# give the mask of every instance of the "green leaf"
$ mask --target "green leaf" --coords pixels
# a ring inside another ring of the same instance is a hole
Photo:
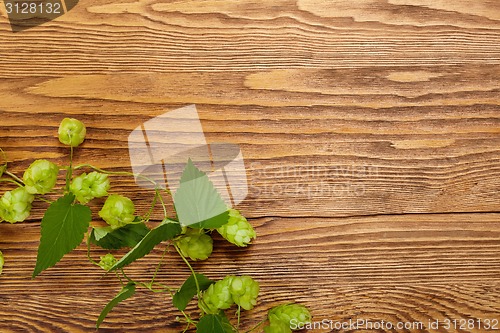
[[[223,312],[219,314],[208,314],[201,318],[197,325],[197,333],[232,333],[236,331],[227,318]]]
[[[41,223],[41,236],[36,265],[33,274],[34,278],[44,270],[53,266],[62,259],[63,256],[71,251],[81,243],[88,228],[91,220],[91,212],[90,208],[79,204],[73,204],[75,196],[70,193],[53,202],[46,211]]]
[[[193,275],[191,275],[184,283],[181,287],[176,293],[173,297],[173,303],[175,307],[182,311],[184,311],[188,304],[191,300],[197,293],[196,283]],[[206,290],[214,281],[208,279],[205,275],[196,273],[196,277],[201,291]]]
[[[183,173],[181,176],[180,183],[188,182],[195,179],[205,176],[206,174],[195,166],[191,159],[188,159],[187,165],[183,171]]]
[[[134,295],[136,287],[134,283],[130,282],[125,286],[124,286],[120,292],[105,306],[100,315],[96,323],[96,328],[100,328],[99,327],[104,320],[108,313],[118,304]]]
[[[220,227],[228,222],[229,216],[227,206],[206,174],[199,170],[189,159],[181,177],[179,187],[174,195],[174,200],[175,208],[181,224],[196,228],[204,228],[211,229]]]
[[[181,233],[181,227],[178,222],[166,219],[160,224],[155,228],[149,231],[140,242],[119,260],[114,266],[110,268],[110,271],[121,268],[146,255],[158,244],[162,242],[167,240],[172,239]]]
[[[94,227],[90,236],[90,241],[94,244],[106,249],[120,249],[126,247],[132,248],[137,245],[137,243],[141,241],[150,230],[143,222],[139,224],[129,224],[118,229],[114,229],[111,227]]]

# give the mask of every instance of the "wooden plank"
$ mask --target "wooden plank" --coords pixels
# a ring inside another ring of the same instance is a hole
[[[310,305],[318,321],[325,319],[339,321],[351,318],[359,318],[410,322],[449,318],[496,318],[500,309],[497,301],[500,279],[500,214],[418,214],[413,215],[348,218],[263,218],[252,221],[258,233],[258,239],[248,250],[236,249],[217,236],[212,261],[195,263],[195,268],[213,278],[220,278],[227,274],[252,274],[262,285],[262,303],[248,315],[247,326],[265,315],[266,308],[276,303],[296,300]],[[113,276],[103,276],[102,271],[86,263],[85,246],[81,246],[57,265],[34,280],[30,278],[35,262],[39,228],[38,222],[22,225],[0,224],[0,232],[3,236],[0,243],[7,261],[1,280],[0,317],[12,330],[59,331],[85,332],[91,329],[100,310],[119,288],[119,284]],[[104,327],[112,329],[127,328],[135,332],[167,332],[180,330],[174,319],[178,312],[171,307],[168,295],[154,295],[144,290],[111,314]],[[175,286],[180,285],[189,272],[176,256],[168,256],[158,278],[160,282]],[[146,282],[162,252],[160,247],[146,258],[126,269],[129,275]],[[106,252],[96,249],[95,257]]]
[[[225,142],[239,144],[245,159],[250,196],[241,205],[250,217],[271,216],[352,216],[382,214],[498,211],[500,204],[500,107],[485,102],[482,106],[434,106],[394,107],[381,109],[353,108],[346,106],[285,107],[197,105],[208,143]],[[55,137],[58,124],[65,115],[77,116],[89,125],[88,140],[76,153],[76,163],[95,162],[96,166],[118,170],[130,170],[127,139],[131,131],[145,121],[177,107],[155,105],[153,111],[148,110],[150,104],[141,102],[117,102],[113,99],[101,102],[94,100],[89,102],[83,97],[66,99],[61,97],[38,100],[36,95],[29,94],[22,104],[4,112],[0,129],[4,134],[0,144],[13,161],[12,166],[19,173],[35,158],[51,158],[62,165],[67,163],[68,150],[61,147]],[[144,211],[149,199],[149,193],[136,188],[131,177],[113,181],[118,189],[130,194]],[[20,96],[30,87],[21,85],[6,93],[10,96]],[[35,106],[43,105],[43,126],[39,124],[40,114],[35,111]],[[103,80],[104,76],[93,77],[96,86]],[[67,105],[71,105],[69,111],[59,111]],[[95,93],[106,90],[102,87],[95,89]],[[133,86],[133,78],[125,85]],[[29,106],[30,101],[42,101]],[[82,94],[89,94],[89,90],[82,90]],[[55,111],[53,105],[60,105]],[[53,85],[54,94],[58,94]]]
[[[271,305],[295,299],[311,307],[316,320],[343,322],[359,319],[405,323],[453,319],[475,319],[474,328],[439,328],[439,332],[483,332],[476,320],[499,318],[500,268],[500,5],[497,1],[449,0],[327,0],[228,1],[86,0],[52,22],[17,33],[11,32],[4,6],[0,5],[0,146],[8,155],[11,170],[20,175],[35,158],[48,158],[60,164],[67,163],[68,151],[57,143],[56,129],[63,116],[75,116],[88,125],[88,141],[76,152],[76,163],[90,163],[109,169],[130,171],[127,135],[143,122],[187,104],[196,104],[208,142],[238,143],[244,155],[250,193],[239,207],[257,228],[259,237],[249,250],[230,247],[217,237],[213,260],[195,264],[195,268],[216,279],[228,274],[252,274],[262,285],[262,304],[243,317],[244,329],[259,321]],[[39,232],[39,222],[46,204],[36,203],[29,223],[0,225],[0,248],[8,260],[0,280],[0,332],[91,332],[100,310],[120,287],[114,278],[87,264],[83,245],[34,281],[30,277],[35,263]],[[179,332],[184,327],[175,321],[177,314],[167,297],[142,291],[109,315],[101,332]],[[150,191],[138,188],[131,177],[112,177],[113,191],[125,193],[135,200],[139,212],[145,212],[151,197]],[[177,287],[189,273],[180,260],[169,256],[158,278]],[[148,279],[161,253],[159,249],[127,270],[136,279]],[[378,329],[382,332],[421,332],[429,329],[414,327],[406,329]],[[318,329],[311,332],[354,331],[350,329]],[[96,212],[102,201],[90,204]],[[0,193],[10,187],[0,182]]]
[[[414,327],[400,332],[422,332],[417,323],[422,323],[424,329],[429,327],[429,322],[440,321],[441,332],[463,332],[464,330],[452,328],[445,330],[446,320],[456,320],[459,324],[462,319],[467,320],[471,319],[483,322],[488,319],[493,320],[498,317],[499,307],[494,295],[498,295],[499,284],[488,284],[432,285],[408,286],[389,285],[378,287],[358,285],[354,286],[340,286],[333,288],[317,288],[306,295],[317,299],[315,303],[305,296],[295,297],[299,301],[306,302],[316,310],[313,318],[319,322],[332,320],[333,324],[361,320],[377,323],[384,321],[395,325],[399,322],[414,325]],[[105,304],[111,295],[94,289],[93,293],[80,294],[67,292],[35,295],[29,294],[9,294],[1,298],[3,332],[74,332],[81,333],[94,331],[93,325],[101,307]],[[166,332],[181,332],[185,325],[176,322],[176,313],[172,311],[164,296],[138,292],[137,295],[117,307],[115,312],[111,312],[99,332],[116,332],[120,331],[165,333]],[[265,318],[267,308],[281,301],[290,301],[289,292],[296,292],[300,294],[300,290],[292,288],[286,291],[276,292],[273,286],[265,286],[268,297],[256,308],[249,313],[243,313],[242,320],[246,328],[251,324],[256,324],[260,318]],[[316,329],[308,332],[335,332],[333,325],[332,329]],[[467,332],[485,332],[485,329],[467,329]],[[377,332],[391,332],[386,329]],[[369,332],[360,328],[361,332]]]
[[[145,73],[174,71],[237,71],[253,68],[262,70],[300,68],[356,68],[393,65],[404,67],[413,65],[498,64],[499,44],[498,4],[494,1],[457,1],[364,0],[356,6],[345,0],[325,1],[314,0],[244,1],[233,2],[226,0],[197,2],[187,1],[103,1],[89,0],[80,3],[67,14],[42,26],[16,34],[11,33],[7,20],[2,20],[0,42],[4,54],[0,67],[1,77],[60,76],[64,75],[126,72],[131,73]]]

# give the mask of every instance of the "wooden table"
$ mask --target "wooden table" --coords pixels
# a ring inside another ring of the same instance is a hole
[[[495,332],[478,328],[478,320],[500,318],[500,2],[484,0],[390,0],[317,0],[235,1],[81,0],[72,10],[50,22],[13,34],[4,7],[0,5],[0,145],[8,155],[11,170],[19,175],[36,158],[47,158],[64,165],[69,152],[57,142],[57,126],[64,116],[78,117],[88,125],[88,140],[76,154],[77,163],[87,162],[112,170],[131,170],[126,137],[141,123],[181,106],[196,104],[207,141],[239,144],[244,156],[250,190],[247,199],[238,206],[256,228],[259,238],[248,250],[231,247],[217,237],[213,258],[193,266],[215,280],[227,274],[250,274],[261,283],[260,305],[242,317],[246,329],[264,317],[268,308],[281,302],[296,301],[310,306],[315,321],[328,320],[338,323],[361,319],[374,322],[407,323],[451,320],[474,319],[474,328],[440,328],[439,332]],[[39,241],[40,221],[45,204],[36,203],[29,223],[0,224],[0,247],[7,261],[0,279],[0,332],[93,332],[95,321],[102,307],[120,289],[117,281],[86,261],[84,244],[33,281],[31,277]],[[179,314],[167,296],[140,290],[135,297],[119,305],[106,319],[101,332],[180,332],[183,326],[174,321]],[[136,186],[132,177],[113,177],[114,191],[128,193],[142,213],[146,210],[152,193]],[[181,261],[172,255],[160,272],[160,280],[177,286],[190,274]],[[128,269],[137,278],[150,276],[162,252],[160,248]],[[386,332],[428,332],[415,326]],[[91,204],[95,214],[100,202]]]

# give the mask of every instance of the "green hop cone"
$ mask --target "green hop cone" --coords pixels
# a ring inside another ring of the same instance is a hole
[[[103,270],[108,271],[117,261],[117,259],[110,253],[109,253],[104,256],[101,256],[100,259],[101,259],[99,263],[98,264]]]
[[[242,216],[238,210],[233,209],[229,209],[229,219],[227,223],[216,230],[227,240],[231,243],[241,247],[246,247],[252,240],[256,238],[256,234],[254,229],[244,216]]]
[[[49,161],[41,159],[43,160],[37,160],[32,163],[25,172],[23,176],[23,180],[26,186],[27,191],[32,194],[44,194],[50,192],[54,187],[56,183],[59,169],[55,164]]]
[[[292,331],[289,326],[285,323],[281,321],[277,320],[270,322],[269,326],[264,327],[264,332],[267,333],[291,333]]]
[[[250,276],[236,276],[231,280],[230,291],[233,299],[235,303],[241,307],[246,310],[250,310],[256,305],[260,287],[257,281],[253,280]]]
[[[311,321],[311,315],[309,311],[305,306],[298,304],[285,304],[272,308],[268,313],[268,317],[270,322],[280,321],[285,323],[291,328],[302,326]]]
[[[24,221],[30,214],[31,204],[34,200],[34,196],[27,191],[24,187],[20,187],[16,189],[5,193],[0,199],[0,218],[8,222],[12,223]]]
[[[70,186],[70,191],[75,195],[77,199],[80,203],[85,204],[94,198],[98,198],[106,196],[110,186],[108,175],[96,172],[92,172],[88,174],[84,173],[79,176],[74,178]]]
[[[112,227],[116,229],[131,223],[135,218],[134,214],[135,210],[134,204],[129,198],[119,195],[110,195],[106,200],[102,208],[98,213],[101,218],[105,221]]]
[[[193,260],[204,260],[208,258],[211,254],[213,249],[213,241],[211,237],[203,232],[196,229],[192,229],[188,228],[185,233],[177,240],[177,244],[183,256],[191,258]]]
[[[64,144],[69,146],[76,147],[80,145],[84,141],[86,134],[86,128],[82,122],[76,119],[72,118],[64,118],[61,122],[59,127],[58,132],[59,141]]]
[[[234,303],[233,298],[231,294],[230,289],[231,282],[234,276],[226,276],[225,278],[211,285],[208,289],[204,291],[202,297],[199,302],[199,307],[204,311],[208,313],[217,314],[221,310],[227,309],[231,307]]]

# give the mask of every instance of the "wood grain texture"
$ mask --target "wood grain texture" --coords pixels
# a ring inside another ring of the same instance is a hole
[[[262,285],[261,304],[242,318],[246,329],[259,321],[271,305],[294,300],[310,306],[317,322],[325,319],[340,322],[359,319],[407,323],[451,319],[500,319],[500,2],[491,0],[356,0],[278,0],[274,1],[182,0],[81,0],[76,7],[56,20],[18,33],[11,32],[4,6],[0,4],[0,147],[7,152],[12,171],[20,175],[34,158],[47,158],[64,165],[69,152],[58,144],[55,133],[61,118],[73,115],[88,125],[88,139],[75,156],[77,163],[89,162],[108,169],[130,171],[127,135],[143,122],[187,104],[196,104],[208,142],[230,142],[241,146],[247,170],[249,196],[238,206],[256,228],[259,239],[248,249],[234,249],[217,237],[213,259],[194,266],[214,279],[229,274],[252,274]],[[38,202],[28,223],[12,225],[0,224],[0,247],[7,260],[0,282],[0,332],[91,332],[101,308],[120,288],[116,280],[87,264],[83,245],[54,267],[31,281],[38,243],[39,224],[45,205]],[[174,320],[178,314],[167,297],[141,291],[110,314],[100,332],[181,332],[183,327]],[[138,187],[130,177],[113,177],[114,189],[133,198],[140,212],[145,212],[152,193]],[[178,286],[189,273],[176,256],[169,256],[159,279]],[[131,276],[144,280],[152,274],[161,249],[127,269]],[[383,329],[379,332],[492,332],[475,328],[439,328]],[[317,329],[310,332],[354,332],[349,329]],[[1,182],[0,193],[10,187]],[[91,204],[96,213],[99,201]]]

